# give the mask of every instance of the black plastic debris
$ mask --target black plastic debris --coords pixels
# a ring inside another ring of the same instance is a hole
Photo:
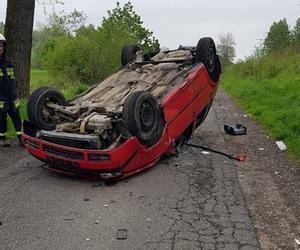
[[[117,239],[119,240],[123,240],[127,239],[127,229],[118,229],[117,234]]]
[[[247,127],[241,124],[236,124],[236,126],[234,127],[230,126],[227,124],[224,125],[224,130],[227,134],[234,135],[245,135],[247,132]]]

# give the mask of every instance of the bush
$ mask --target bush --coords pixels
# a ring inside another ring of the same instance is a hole
[[[68,78],[67,82],[78,82],[90,85],[99,81],[116,71],[121,67],[120,57],[123,46],[133,43],[139,44],[145,52],[150,52],[159,49],[159,42],[152,36],[152,32],[142,27],[142,22],[140,18],[133,10],[133,6],[128,2],[122,8],[118,2],[117,7],[111,11],[108,11],[108,17],[103,19],[100,27],[96,28],[92,25],[86,26],[82,26],[77,30],[73,32],[67,32],[63,35],[61,30],[55,33],[57,35],[51,38],[44,44],[42,49],[40,49],[39,54],[34,57],[37,64],[42,60],[42,64],[57,81]]]

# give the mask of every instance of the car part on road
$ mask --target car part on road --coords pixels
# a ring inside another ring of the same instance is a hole
[[[245,161],[247,156],[245,155],[247,154],[241,153],[236,156],[219,151],[203,146],[187,143],[186,145],[188,146],[202,149],[213,152],[214,153],[219,154],[238,161]]]
[[[279,149],[283,151],[287,149],[287,147],[284,143],[283,141],[276,141],[276,145],[280,148]]]
[[[234,127],[230,126],[227,124],[225,125],[224,126],[224,130],[227,134],[234,135],[245,135],[247,132],[247,127],[241,124],[238,124]]]
[[[127,229],[118,229],[117,234],[117,239],[119,240],[123,240],[127,239]]]

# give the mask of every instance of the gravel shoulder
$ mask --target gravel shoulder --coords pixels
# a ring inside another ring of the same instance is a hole
[[[229,96],[220,90],[214,104],[214,109],[217,116],[222,125],[227,123],[233,125],[241,123],[247,126],[249,132],[244,136],[235,136],[225,135],[224,138],[230,152],[246,152],[248,157],[246,162],[236,163],[236,168],[241,188],[245,196],[247,206],[250,210],[251,218],[254,224],[258,237],[262,249],[300,249],[297,245],[295,239],[300,240],[300,167],[288,160],[285,152],[280,150],[275,143],[251,117],[240,110]]]

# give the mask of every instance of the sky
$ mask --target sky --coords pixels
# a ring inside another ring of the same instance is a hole
[[[153,35],[159,40],[161,47],[166,47],[170,49],[174,49],[181,45],[196,45],[198,41],[201,37],[212,37],[218,44],[218,35],[223,33],[232,33],[236,43],[236,59],[242,59],[252,54],[255,47],[261,44],[273,22],[285,18],[292,29],[297,19],[300,18],[300,0],[208,0],[130,0],[136,12],[142,19],[146,28],[153,32]],[[116,5],[116,1],[108,0],[62,0],[65,5],[57,5],[54,7],[57,12],[62,10],[69,13],[75,9],[82,11],[88,16],[87,24],[91,23],[98,27],[101,23],[102,17],[107,15],[107,10],[113,9]],[[47,19],[46,16],[51,13],[53,7],[49,7],[46,14],[42,5],[36,4],[35,15],[35,28],[40,23],[45,23]],[[5,21],[6,3],[7,0],[0,0],[0,21]],[[122,4],[127,1],[118,0]]]

